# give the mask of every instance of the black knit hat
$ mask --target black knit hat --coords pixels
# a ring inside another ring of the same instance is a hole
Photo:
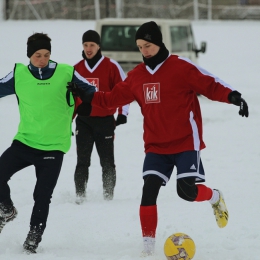
[[[154,21],[150,21],[141,25],[137,31],[135,37],[135,42],[137,39],[141,39],[152,43],[158,46],[162,46],[162,34],[159,27],[158,26]]]
[[[39,39],[28,41],[27,46],[27,57],[30,58],[37,50],[44,49],[49,50],[51,53],[51,44],[49,39],[47,38],[40,39],[39,37]]]
[[[96,31],[92,30],[89,30],[85,32],[82,37],[82,43],[87,42],[94,42],[99,45],[100,45],[101,39],[100,41],[100,36]]]

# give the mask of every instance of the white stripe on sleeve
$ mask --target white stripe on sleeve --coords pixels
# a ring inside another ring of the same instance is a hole
[[[13,71],[11,72],[6,76],[4,78],[0,79],[0,83],[5,83],[11,79],[12,77],[13,79],[14,73],[13,75]]]
[[[119,71],[122,81],[125,80],[126,76],[125,73],[122,68],[117,61],[116,61],[112,59],[109,60],[116,65]]]
[[[187,58],[183,57],[179,57],[179,59],[184,60],[189,63],[193,65],[204,75],[206,75],[214,78],[215,82],[222,84],[223,86],[232,90],[232,91],[235,90],[234,88],[227,83],[222,80],[216,76],[209,72],[203,68],[195,64],[190,60]]]

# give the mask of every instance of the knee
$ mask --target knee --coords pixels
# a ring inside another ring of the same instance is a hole
[[[86,168],[90,167],[90,160],[86,159],[87,158],[78,157],[77,162],[77,167],[82,168]]]
[[[184,178],[182,179],[178,179],[177,182],[177,193],[179,197],[187,201],[193,201],[196,199],[197,195],[197,188],[195,184],[195,178]]]
[[[108,172],[115,172],[115,166],[114,162],[104,162],[106,163],[101,162],[101,166],[103,170],[103,171]]]
[[[155,205],[156,203],[160,188],[162,184],[163,180],[159,177],[155,175],[150,175],[146,177],[145,176],[144,182],[143,191],[142,195],[141,206],[148,206]]]
[[[115,169],[115,163],[114,158],[110,156],[111,157],[107,156],[106,158],[100,157],[100,164],[102,168],[107,169]]]

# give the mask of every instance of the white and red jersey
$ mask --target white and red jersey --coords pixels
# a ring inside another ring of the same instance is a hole
[[[84,59],[74,65],[75,70],[83,77],[87,79],[92,86],[93,84],[96,88],[96,91],[101,91],[106,92],[111,91],[116,84],[124,80],[126,76],[120,65],[115,61],[106,57],[102,56],[93,68],[90,68],[88,64]],[[117,107],[112,109],[96,107],[93,107],[90,116],[97,116],[102,117],[112,115],[116,112]],[[118,107],[118,114],[122,114],[126,116],[128,115],[129,105],[125,105]],[[76,102],[78,106],[82,101],[78,97]]]
[[[133,70],[129,72],[125,81],[117,84],[110,93],[96,92],[92,101],[92,106],[98,106],[112,108],[136,100],[141,108],[144,119],[143,125],[144,129],[143,140],[144,138],[145,152],[151,152],[161,154],[173,154],[191,150],[199,151],[205,147],[202,136],[203,131],[202,126],[202,119],[199,102],[196,93],[199,93],[212,100],[229,103],[228,99],[228,95],[233,89],[232,87],[218,78],[201,68],[191,63],[190,60],[174,55],[170,55],[167,59],[152,70],[143,63],[136,66]]]

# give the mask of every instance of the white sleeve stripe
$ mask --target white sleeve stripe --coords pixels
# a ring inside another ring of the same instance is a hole
[[[117,61],[116,61],[112,59],[109,60],[114,64],[115,64],[119,71],[122,81],[125,80],[126,76],[125,73],[122,68]]]
[[[11,72],[6,76],[4,78],[0,79],[0,83],[5,83],[11,79],[12,77],[13,79],[13,71]]]
[[[198,128],[195,120],[194,119],[194,115],[192,111],[190,111],[190,117],[189,119],[191,126],[193,134],[194,150],[199,151],[200,149],[200,141]]]
[[[88,80],[87,80],[83,77],[82,77],[75,69],[74,74],[77,78],[85,83],[89,84],[90,85],[91,85]]]
[[[179,59],[184,60],[189,63],[193,65],[204,75],[206,75],[214,78],[215,82],[222,84],[223,86],[232,90],[234,90],[234,88],[232,87],[227,83],[222,80],[216,76],[212,74],[206,70],[195,64],[188,59],[184,57],[179,57]]]
[[[129,111],[129,106],[130,106],[128,103],[126,106],[125,104],[122,108],[122,114],[126,116],[127,116]]]

